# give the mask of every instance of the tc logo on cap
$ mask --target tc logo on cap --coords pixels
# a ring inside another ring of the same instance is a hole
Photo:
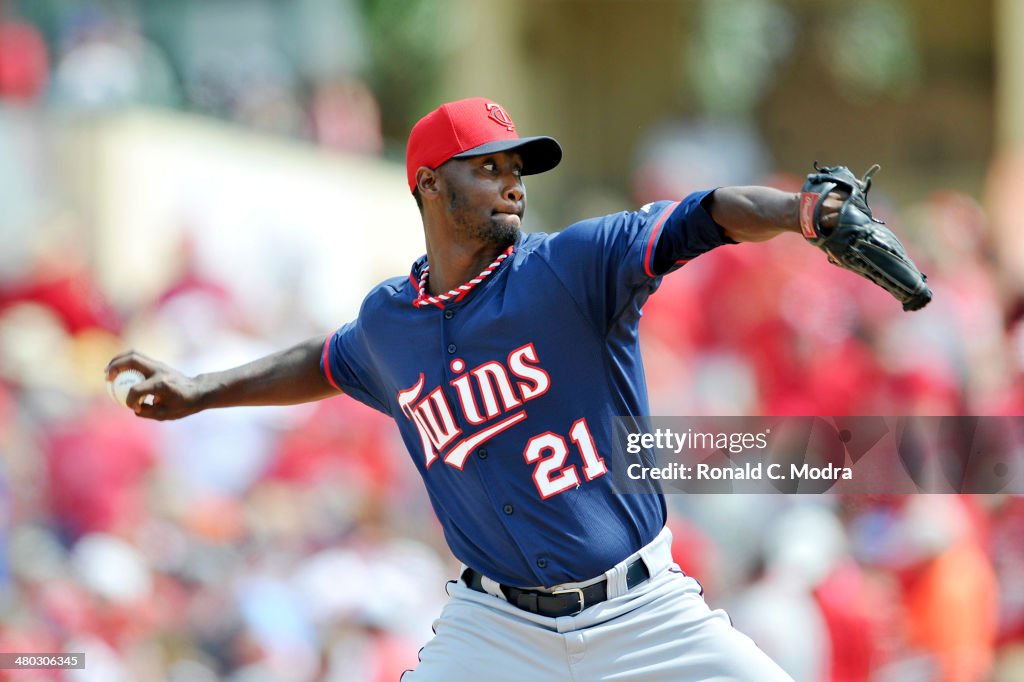
[[[488,103],[486,106],[489,113],[489,117],[497,123],[501,125],[511,132],[515,130],[515,126],[512,120],[505,110],[498,104],[493,103]]]

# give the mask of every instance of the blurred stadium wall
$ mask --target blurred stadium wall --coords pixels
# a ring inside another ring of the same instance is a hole
[[[524,130],[548,130],[566,145],[565,169],[533,193],[546,207],[560,203],[579,186],[604,186],[622,192],[637,161],[633,152],[651,128],[667,121],[711,117],[752,121],[778,169],[801,173],[815,159],[866,169],[874,161],[883,165],[886,188],[901,198],[915,198],[937,183],[977,194],[993,149],[996,117],[1015,121],[1009,102],[996,112],[992,96],[995,77],[1013,78],[1013,68],[995,69],[993,45],[997,25],[1007,36],[1001,56],[1020,64],[1020,3],[1013,0],[963,3],[959,0],[872,0],[867,2],[727,0],[672,2],[661,0],[515,0],[500,3],[460,0],[458,40],[446,67],[442,98],[480,90],[509,104]]]
[[[241,296],[242,303],[256,310],[282,289],[296,290],[324,328],[354,316],[368,284],[402,271],[422,248],[422,234],[415,204],[407,191],[403,167],[374,157],[330,154],[310,146],[267,137],[204,118],[149,110],[114,115],[69,126],[61,165],[78,204],[91,218],[96,237],[90,241],[101,284],[118,306],[133,308],[157,295],[174,275],[183,239],[195,250],[196,264]]]

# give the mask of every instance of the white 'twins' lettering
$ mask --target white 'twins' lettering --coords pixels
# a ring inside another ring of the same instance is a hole
[[[465,421],[474,426],[481,426],[501,417],[500,421],[455,442],[463,432],[459,427],[451,404],[440,385],[423,396],[425,379],[422,372],[416,384],[398,392],[397,399],[402,412],[415,425],[423,447],[426,466],[430,466],[446,448],[450,448],[444,458],[447,463],[461,470],[471,450],[525,418],[525,412],[508,415],[522,407],[524,403],[545,394],[551,387],[550,376],[540,367],[537,353],[532,343],[513,350],[503,363],[491,360],[465,372],[465,362],[459,359],[452,360],[451,370],[461,373],[448,383],[455,389],[455,397]]]

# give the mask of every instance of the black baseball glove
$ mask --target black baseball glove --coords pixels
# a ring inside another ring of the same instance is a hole
[[[932,299],[932,293],[926,284],[926,277],[908,256],[903,246],[884,222],[874,218],[867,202],[872,176],[879,168],[877,164],[872,166],[862,179],[858,179],[846,166],[820,167],[814,162],[815,172],[808,175],[801,191],[800,224],[803,236],[826,253],[831,263],[863,276],[888,291],[903,304],[903,310],[910,311],[922,308]],[[829,228],[822,227],[820,221],[822,206],[828,194],[834,191],[845,192],[849,195],[840,209],[836,226]]]

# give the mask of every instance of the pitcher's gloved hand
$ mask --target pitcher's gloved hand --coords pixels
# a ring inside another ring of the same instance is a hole
[[[888,291],[903,304],[903,309],[908,311],[922,308],[932,299],[932,293],[926,283],[926,277],[909,257],[901,243],[882,221],[874,218],[867,202],[872,176],[880,167],[876,164],[860,180],[845,166],[821,167],[814,163],[815,172],[809,174],[801,190],[800,213],[800,225],[803,236],[826,253],[830,262],[865,277]],[[821,223],[822,206],[829,193],[848,194],[838,213],[834,227],[824,227]]]

